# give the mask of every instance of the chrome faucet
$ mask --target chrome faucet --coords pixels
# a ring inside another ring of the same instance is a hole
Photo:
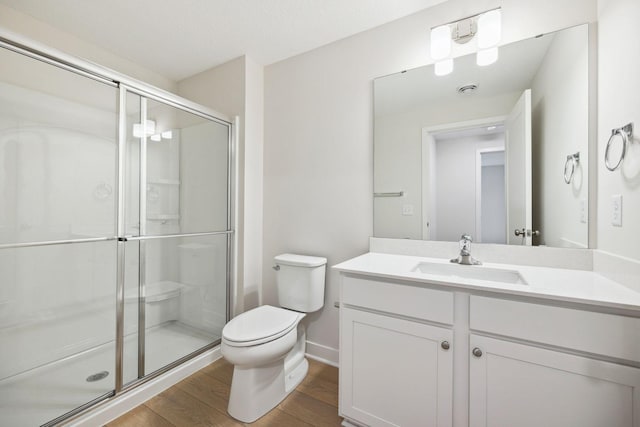
[[[482,263],[471,256],[470,249],[472,238],[470,235],[465,234],[461,236],[460,245],[460,253],[458,257],[450,260],[450,262],[459,264],[464,265],[481,265]]]

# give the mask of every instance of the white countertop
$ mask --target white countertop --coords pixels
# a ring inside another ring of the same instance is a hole
[[[343,273],[359,274],[397,280],[403,280],[449,287],[462,290],[494,292],[504,294],[539,298],[629,310],[640,311],[640,293],[591,271],[492,263],[485,263],[480,266],[459,266],[463,268],[490,268],[512,270],[517,270],[528,284],[512,284],[463,278],[455,276],[445,276],[413,271],[420,262],[450,264],[448,259],[422,257],[370,252],[333,266],[334,269]]]

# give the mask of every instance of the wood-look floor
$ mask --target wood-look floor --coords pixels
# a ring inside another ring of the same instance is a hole
[[[305,379],[291,394],[269,413],[252,424],[244,424],[230,417],[226,412],[233,370],[233,366],[224,360],[220,359],[168,389],[107,425],[107,427],[183,427],[206,426],[238,426],[249,425],[258,427],[267,426],[340,426],[342,420],[338,415],[338,369],[309,359],[309,371]]]

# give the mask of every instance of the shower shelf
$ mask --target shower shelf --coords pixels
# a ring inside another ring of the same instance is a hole
[[[177,214],[147,214],[147,219],[151,221],[158,221],[175,220],[179,220],[181,215]]]
[[[175,179],[151,179],[146,181],[148,184],[163,185],[180,185],[180,181]]]

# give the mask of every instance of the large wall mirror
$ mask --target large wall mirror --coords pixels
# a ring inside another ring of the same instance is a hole
[[[488,66],[477,66],[475,54],[455,58],[454,72],[445,76],[436,76],[432,65],[374,79],[375,116],[374,145],[374,236],[380,237],[457,241],[463,233],[472,235],[475,242],[581,248],[588,248],[589,83],[589,26],[582,25],[500,47],[498,62]]]

